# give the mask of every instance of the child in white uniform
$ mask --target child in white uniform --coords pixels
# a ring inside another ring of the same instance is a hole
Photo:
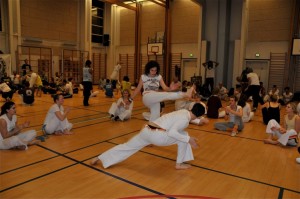
[[[133,101],[130,100],[130,95],[129,90],[126,89],[122,91],[122,97],[118,99],[118,101],[113,103],[110,108],[109,111],[110,116],[111,114],[111,119],[115,121],[119,120],[123,121],[129,119],[130,119],[132,113],[133,105]]]

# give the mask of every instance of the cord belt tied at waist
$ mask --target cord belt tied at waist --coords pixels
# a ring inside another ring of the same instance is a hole
[[[152,130],[156,130],[159,131],[157,130],[163,131],[167,131],[165,129],[154,126],[148,124],[144,126]]]

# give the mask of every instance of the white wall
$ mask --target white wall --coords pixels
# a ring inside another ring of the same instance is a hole
[[[286,53],[288,52],[289,44],[287,41],[283,41],[281,42],[248,42],[246,46],[246,52],[245,59],[270,59],[270,53]],[[257,53],[261,54],[259,58],[255,57],[256,52]]]

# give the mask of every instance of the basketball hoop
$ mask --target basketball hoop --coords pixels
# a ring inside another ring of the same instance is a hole
[[[159,46],[151,46],[151,51],[149,51],[155,55],[159,52]]]
[[[148,50],[147,48],[148,52],[148,55],[162,55],[163,53],[163,43],[151,43],[147,45],[148,47],[147,46]]]

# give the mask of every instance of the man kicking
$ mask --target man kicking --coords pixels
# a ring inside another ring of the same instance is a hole
[[[151,144],[158,146],[167,146],[177,144],[178,148],[176,164],[175,169],[187,169],[191,167],[190,165],[185,163],[186,162],[194,159],[192,148],[198,148],[197,139],[189,136],[187,132],[183,130],[188,127],[190,121],[195,119],[200,116],[204,114],[205,110],[202,104],[196,103],[190,111],[184,109],[169,113],[164,115],[157,119],[152,122],[150,122],[136,135],[127,142],[116,146],[103,153],[97,157],[93,158],[91,162],[92,165],[96,165],[100,160],[104,168],[107,168],[122,161],[126,159],[144,147]]]

